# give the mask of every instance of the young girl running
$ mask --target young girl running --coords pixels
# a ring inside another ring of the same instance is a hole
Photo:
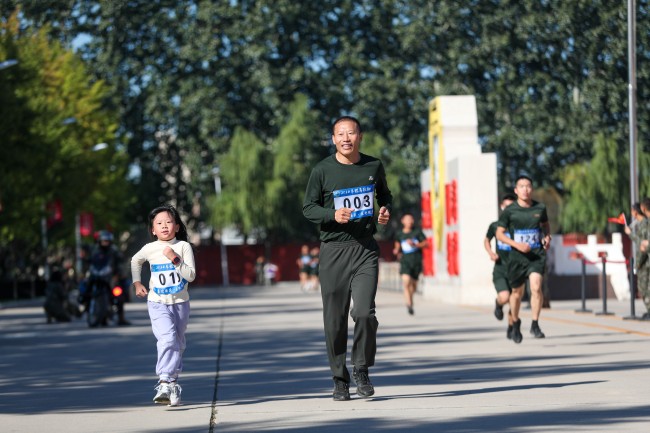
[[[157,340],[157,356],[156,373],[160,379],[155,389],[157,392],[153,400],[156,404],[167,404],[174,407],[180,404],[181,387],[178,383],[178,378],[183,366],[182,356],[186,346],[185,335],[190,312],[188,285],[195,277],[195,265],[192,247],[188,240],[187,230],[176,209],[168,204],[152,209],[148,217],[150,231],[156,240],[147,244],[132,257],[131,266],[136,295],[148,298],[148,309],[154,335]],[[144,262],[149,262],[151,273],[148,291],[141,281],[141,270]]]

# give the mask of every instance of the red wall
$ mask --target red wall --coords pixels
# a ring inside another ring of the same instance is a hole
[[[255,262],[258,256],[264,256],[264,245],[231,245],[226,247],[228,260],[228,273],[230,284],[254,285],[255,279]],[[195,259],[197,270],[197,274],[194,285],[221,285],[223,281],[221,269],[221,261],[220,246],[218,245],[198,246],[195,250]],[[299,269],[296,262],[300,255],[300,251],[303,243],[287,243],[271,246],[271,252],[270,261],[279,267],[277,281],[297,281]],[[393,241],[378,241],[380,248],[380,259],[394,262],[395,258],[392,253]],[[320,242],[306,243],[310,248],[319,246]]]

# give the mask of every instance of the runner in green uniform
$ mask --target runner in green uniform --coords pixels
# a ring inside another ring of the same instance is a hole
[[[400,273],[403,285],[406,306],[407,310],[410,315],[414,315],[413,304],[413,296],[417,289],[418,280],[422,270],[422,248],[426,248],[427,244],[426,237],[421,230],[414,228],[415,221],[413,215],[409,214],[404,214],[401,221],[403,227],[401,232],[397,234],[393,250],[393,254],[399,257],[400,265]]]
[[[511,289],[510,284],[507,278],[507,260],[511,247],[497,240],[496,243],[496,254],[492,248],[491,242],[494,237],[495,239],[498,222],[494,221],[489,227],[484,242],[484,247],[492,261],[494,261],[493,276],[493,283],[497,293],[497,297],[495,300],[495,307],[494,314],[497,320],[502,320],[504,316],[503,311],[503,306],[509,303]],[[502,198],[500,205],[500,210],[502,211],[518,199],[514,193],[507,193]],[[511,340],[512,336],[513,321],[510,312],[508,318],[507,338]],[[508,232],[505,236],[509,236]]]
[[[349,390],[350,375],[346,365],[349,313],[355,322],[351,358],[358,396],[367,397],[374,395],[374,388],[369,378],[368,369],[374,365],[378,322],[375,313],[375,296],[377,291],[379,247],[373,236],[376,231],[374,204],[376,200],[380,207],[376,221],[383,226],[389,222],[392,196],[386,182],[385,170],[381,161],[373,157],[360,153],[359,148],[362,137],[361,127],[358,120],[345,115],[334,122],[332,130],[332,140],[336,147],[336,153],[319,162],[312,170],[305,194],[302,212],[309,221],[320,225],[320,237],[321,241],[319,270],[326,344],[330,367],[334,381],[333,399],[341,401],[350,399]],[[350,312],[351,297],[354,305]]]
[[[641,316],[641,320],[650,320],[650,262],[649,258],[650,250],[650,198],[644,198],[639,206],[646,218],[640,222],[637,233],[638,249],[636,252],[636,263],[637,285],[639,293],[642,298],[647,311]]]
[[[528,280],[531,292],[532,323],[530,332],[536,339],[545,337],[539,326],[538,322],[543,302],[542,283],[545,268],[546,250],[550,245],[551,237],[549,233],[550,229],[545,205],[532,199],[532,180],[526,176],[521,176],[516,180],[514,192],[517,196],[517,201],[505,209],[499,218],[496,236],[497,240],[512,247],[508,260],[508,279],[512,288],[510,299],[510,310],[513,322],[512,340],[516,343],[520,343],[523,337],[520,330],[521,324],[519,317],[519,311],[526,280]],[[509,238],[505,233],[511,234]]]

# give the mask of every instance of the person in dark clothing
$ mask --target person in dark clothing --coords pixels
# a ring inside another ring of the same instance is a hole
[[[309,221],[320,225],[320,246],[319,267],[325,336],[329,362],[334,382],[333,398],[338,401],[349,400],[350,375],[346,365],[348,328],[348,312],[355,322],[351,356],[353,367],[353,377],[357,385],[357,394],[362,397],[371,397],[375,392],[367,371],[374,365],[376,350],[376,336],[378,323],[375,312],[375,296],[377,292],[379,247],[373,236],[376,231],[374,205],[376,200],[380,208],[377,213],[377,223],[384,225],[389,222],[392,200],[392,195],[387,185],[384,167],[379,159],[360,153],[359,146],[362,139],[361,125],[357,119],[345,115],[334,122],[332,130],[332,140],[336,147],[336,153],[320,161],[312,170],[306,190],[303,206],[303,214]],[[350,312],[351,298],[354,306]]]

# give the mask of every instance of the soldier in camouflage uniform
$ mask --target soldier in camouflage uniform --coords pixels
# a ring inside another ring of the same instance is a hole
[[[638,245],[638,249],[636,252],[636,259],[635,266],[637,277],[637,286],[646,307],[646,312],[642,315],[642,320],[650,320],[650,261],[648,255],[650,251],[650,198],[644,198],[641,203],[641,209],[646,218],[639,223],[636,230],[631,235],[634,244]]]

